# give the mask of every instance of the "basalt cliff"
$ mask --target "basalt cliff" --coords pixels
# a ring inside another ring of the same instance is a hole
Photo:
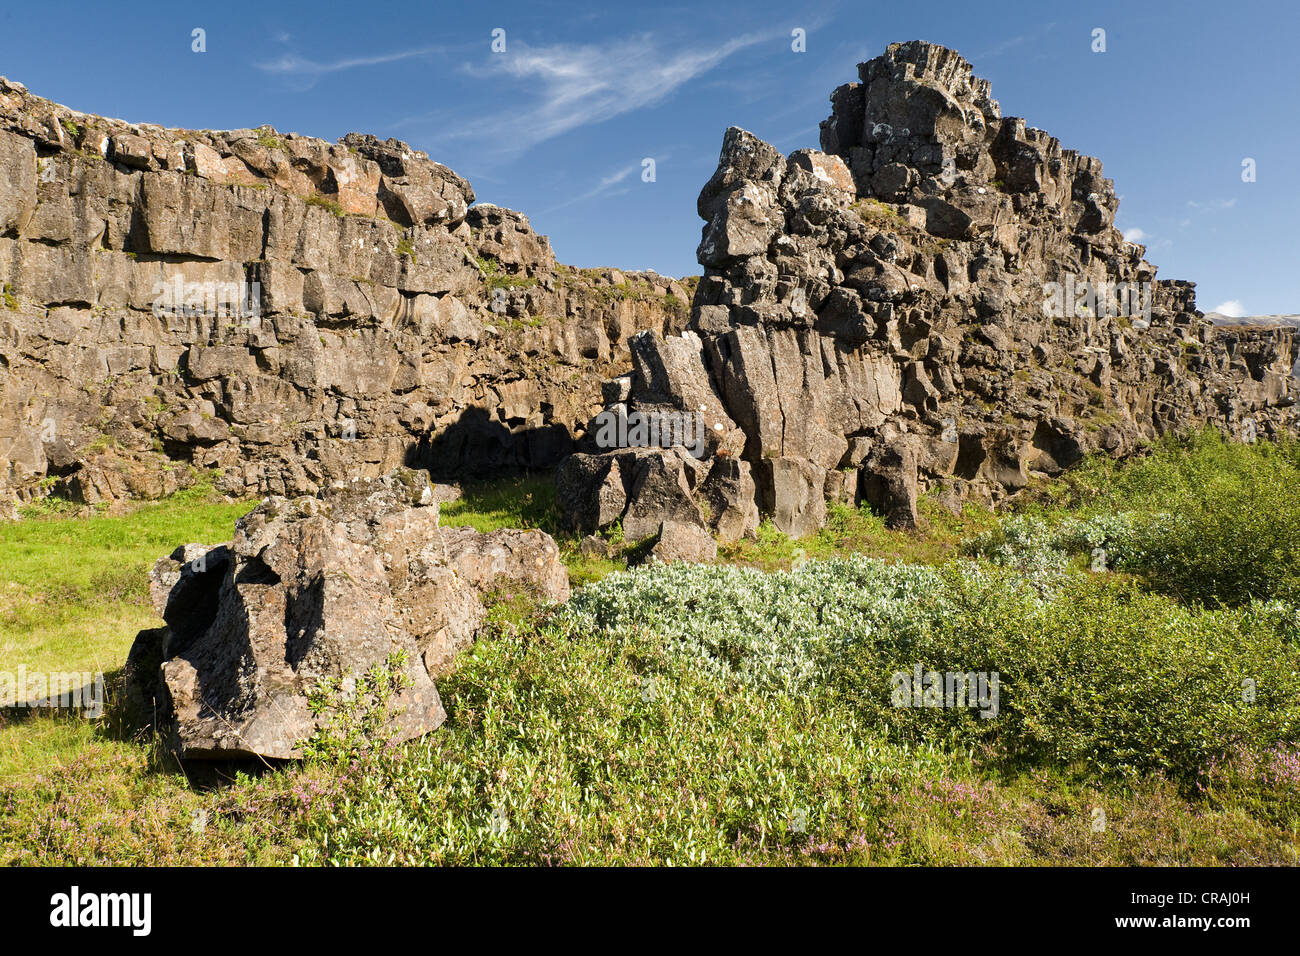
[[[400,141],[350,133],[337,144],[263,128],[219,132],[165,129],[82,114],[33,95],[16,82],[0,81],[0,516],[32,497],[53,493],[87,504],[161,496],[210,473],[228,495],[311,495],[335,482],[378,477],[406,464],[449,478],[553,466],[573,449],[573,439],[601,403],[600,382],[627,369],[627,337],[638,330],[682,331],[691,290],[658,274],[566,268],[521,214],[476,200],[469,182]]]
[[[929,43],[894,44],[831,95],[832,114],[821,125],[821,151],[804,149],[787,156],[743,129],[726,131],[717,170],[699,195],[701,278],[687,329],[677,337],[641,333],[632,340],[633,373],[612,391],[604,420],[639,423],[701,416],[703,428],[666,430],[701,439],[693,446],[600,448],[591,429],[587,447],[561,464],[557,479],[570,526],[589,532],[620,522],[630,537],[654,534],[686,542],[707,529],[724,541],[751,532],[761,514],[796,537],[822,526],[828,500],[872,504],[896,527],[916,524],[918,494],[929,490],[955,510],[968,498],[991,504],[1024,487],[1034,473],[1056,474],[1090,452],[1127,453],[1162,434],[1211,424],[1246,442],[1297,429],[1293,329],[1215,326],[1196,310],[1192,283],[1156,279],[1156,268],[1114,226],[1118,198],[1099,161],[1062,147],[1058,140],[1002,113],[988,86],[957,53]]]
[[[917,41],[893,45],[832,94],[818,149],[785,154],[740,128],[726,131],[717,170],[700,195],[699,284],[643,273],[565,268],[523,215],[476,200],[468,182],[404,143],[351,133],[336,144],[265,128],[221,132],[166,129],[76,113],[0,79],[0,512],[50,492],[88,503],[162,495],[211,472],[219,490],[234,495],[314,496],[335,483],[380,478],[401,464],[452,478],[556,467],[560,509],[569,526],[588,533],[621,522],[626,536],[673,539],[663,553],[707,557],[713,542],[751,534],[763,514],[794,536],[820,527],[828,500],[870,502],[898,526],[915,523],[917,495],[930,490],[955,509],[967,498],[992,503],[1096,450],[1123,455],[1161,434],[1211,424],[1247,441],[1297,429],[1293,329],[1215,326],[1197,312],[1191,283],[1156,279],[1156,268],[1114,226],[1117,198],[1099,163],[1001,111],[988,86],[955,51]],[[602,440],[599,423],[668,415],[696,430],[696,441],[673,441]]]

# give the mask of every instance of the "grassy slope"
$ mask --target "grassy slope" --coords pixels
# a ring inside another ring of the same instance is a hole
[[[140,629],[162,625],[148,601],[147,570],[179,543],[228,540],[235,520],[250,504],[209,501],[201,494],[182,494],[166,502],[145,505],[128,514],[116,516],[34,516],[21,522],[0,524],[0,669],[14,671],[20,663],[29,671],[105,673],[110,681],[120,671],[135,635]],[[24,778],[55,766],[101,739],[90,721],[30,713],[8,722],[0,716],[0,779]]]

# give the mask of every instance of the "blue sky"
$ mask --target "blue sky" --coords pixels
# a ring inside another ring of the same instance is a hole
[[[538,0],[524,2],[351,4],[230,2],[220,4],[61,2],[46,0],[0,10],[0,72],[69,107],[135,121],[194,128],[275,127],[334,140],[353,129],[406,140],[471,180],[480,199],[523,210],[570,265],[655,269],[673,275],[698,273],[695,197],[712,172],[725,127],[742,125],[785,151],[815,145],[831,89],[856,77],[856,65],[896,40],[923,39],[955,47],[989,80],[1004,111],[1059,136],[1065,146],[1101,157],[1122,198],[1118,226],[1144,243],[1163,277],[1196,280],[1202,310],[1232,301],[1246,314],[1300,312],[1300,72],[1294,53],[1300,17],[1293,0],[1143,3],[962,2],[712,3],[706,6],[637,4],[609,7]],[[807,52],[791,51],[791,30],[806,30]],[[1106,29],[1106,53],[1091,52],[1093,29]],[[206,53],[191,52],[194,28],[206,31]],[[1255,159],[1256,182],[1242,182],[1242,160]],[[492,53],[492,31],[504,29],[506,52]],[[655,181],[642,181],[645,158],[655,159]]]

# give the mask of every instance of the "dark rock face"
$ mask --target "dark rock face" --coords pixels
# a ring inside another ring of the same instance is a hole
[[[1091,451],[1121,455],[1164,433],[1211,423],[1246,441],[1297,430],[1294,331],[1288,328],[1216,328],[1196,310],[1192,283],[1157,280],[1142,246],[1126,241],[1113,225],[1118,199],[1098,160],[1062,148],[1057,140],[1001,113],[985,82],[952,50],[917,42],[892,45],[831,96],[832,114],[822,125],[822,152],[802,150],[788,157],[742,129],[727,130],[717,170],[700,194],[697,210],[706,223],[697,255],[706,272],[698,286],[688,330],[681,336],[643,335],[633,353],[638,369],[617,407],[703,410],[712,442],[691,466],[693,497],[713,489],[713,470],[726,465],[730,498],[705,509],[715,517],[759,508],[790,535],[807,534],[825,521],[825,500],[868,501],[898,528],[917,524],[916,495],[933,488],[952,509],[970,496],[989,504],[1025,486],[1032,472],[1055,474]],[[594,509],[591,489],[566,462],[559,501],[591,531],[612,521],[621,507],[648,528],[653,518],[633,493]],[[593,481],[609,472],[599,457],[625,457],[626,451],[588,449],[581,471]],[[748,518],[724,521],[730,535],[750,529]]]
[[[187,544],[159,562],[150,577],[153,600],[168,627],[140,632],[128,662],[128,698],[140,717],[167,731],[182,757],[294,757],[315,726],[307,695],[320,679],[356,677],[397,650],[405,653],[410,686],[396,703],[395,737],[405,740],[436,728],[446,718],[433,680],[471,643],[486,613],[481,597],[505,589],[523,589],[547,601],[567,601],[570,586],[554,540],[539,531],[499,531],[484,535],[468,528],[441,528],[435,495],[424,473],[401,469],[390,476],[332,487],[316,497],[268,499],[237,522],[233,543],[211,547]]]
[[[466,180],[402,142],[351,133],[336,144],[265,128],[222,132],[161,129],[74,112],[0,80],[0,516],[56,479],[59,490],[85,503],[162,496],[193,480],[193,469],[220,469],[219,490],[236,495],[310,495],[335,480],[380,476],[405,463],[458,477],[556,465],[602,403],[599,382],[628,370],[627,337],[640,330],[681,331],[688,316],[689,289],[658,274],[569,269],[556,263],[549,244],[518,212],[480,203]]]

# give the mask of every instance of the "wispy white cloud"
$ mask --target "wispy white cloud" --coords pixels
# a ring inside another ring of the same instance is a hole
[[[597,198],[608,198],[625,194],[635,187],[635,183],[628,184],[628,180],[633,178],[634,174],[638,177],[642,176],[646,167],[644,158],[616,169],[604,176],[590,189],[547,209],[542,213],[548,213]],[[659,165],[668,162],[671,157],[670,153],[664,152],[648,158],[654,159],[657,169]]]
[[[596,198],[617,195],[627,192],[627,188],[618,188],[634,174],[639,172],[643,168],[642,161],[638,160],[614,171],[602,177],[595,186],[580,194],[549,208],[543,212],[548,213]],[[658,157],[656,161],[662,161],[668,157]]]
[[[1228,199],[1211,200],[1202,202],[1190,200],[1187,201],[1187,206],[1192,209],[1203,210],[1222,210],[1234,207],[1236,203],[1236,198]]]
[[[1244,305],[1238,300],[1227,300],[1213,307],[1212,311],[1233,318],[1240,318],[1247,314]]]
[[[1136,243],[1140,242],[1148,237],[1147,233],[1139,227],[1133,227],[1123,231],[1123,237],[1126,241]]]
[[[649,34],[598,44],[534,46],[513,40],[505,53],[491,54],[485,63],[465,66],[466,74],[485,83],[515,81],[513,90],[504,99],[514,105],[459,125],[447,138],[494,141],[499,147],[517,152],[580,127],[604,122],[621,115],[660,103],[690,81],[710,71],[732,55],[772,37],[768,34],[748,34],[710,45],[687,48]],[[431,118],[427,116],[408,119],[402,125],[417,123]]]
[[[352,57],[323,62],[303,57],[293,53],[286,53],[274,59],[254,64],[262,71],[303,81],[309,86],[324,75],[358,68],[381,65],[433,54],[440,52],[445,48],[438,46],[422,47],[366,56]]]
[[[1047,34],[1055,30],[1056,24],[1053,20],[1025,34],[1013,35],[996,44],[992,47],[971,57],[971,61],[976,63],[997,57],[1021,48],[1027,44],[1038,42]]]
[[[819,147],[819,125],[813,124],[771,138],[769,141],[780,148],[787,144],[797,144],[801,146],[806,143],[811,144],[814,149]]]

